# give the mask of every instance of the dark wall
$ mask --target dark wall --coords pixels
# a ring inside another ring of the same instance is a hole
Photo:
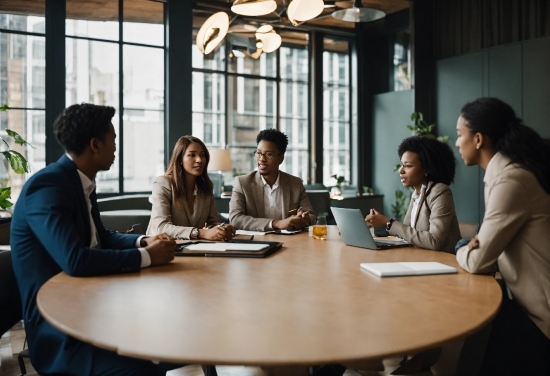
[[[500,98],[510,104],[525,123],[533,128],[544,137],[550,138],[550,77],[550,37],[492,48],[484,51],[451,58],[438,61],[436,65],[436,90],[437,110],[436,123],[439,129],[439,134],[451,135],[450,141],[453,145],[456,140],[456,122],[461,108],[465,103],[481,96],[492,96]],[[484,211],[483,184],[484,171],[478,167],[466,167],[454,147],[457,160],[457,171],[455,182],[452,186],[459,221],[481,223]]]

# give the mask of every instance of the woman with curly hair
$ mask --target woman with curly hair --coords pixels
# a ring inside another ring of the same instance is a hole
[[[485,214],[479,233],[475,238],[457,250],[457,261],[462,268],[471,273],[487,273],[499,270],[503,283],[503,303],[493,323],[480,375],[550,375],[550,142],[525,125],[510,106],[497,98],[485,97],[466,104],[462,109],[457,122],[457,138],[456,145],[466,166],[478,165],[485,170]]]
[[[182,136],[175,145],[170,162],[165,175],[156,178],[153,185],[152,194],[152,212],[147,234],[165,233],[175,238],[192,239],[203,239],[219,241],[224,241],[232,238],[235,234],[235,229],[230,225],[222,225],[219,218],[213,195],[213,185],[207,173],[207,169],[210,158],[209,152],[201,140],[192,136]]]
[[[454,249],[457,242],[461,238],[452,193],[449,187],[455,176],[455,161],[453,153],[448,145],[428,136],[413,136],[402,141],[398,148],[398,154],[401,160],[401,166],[399,170],[400,179],[404,187],[415,188],[403,223],[388,217],[373,209],[365,219],[369,227],[385,227],[391,235],[398,236],[417,247],[454,253]]]

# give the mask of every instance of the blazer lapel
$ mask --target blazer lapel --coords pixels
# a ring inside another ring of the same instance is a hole
[[[262,180],[261,175],[257,172],[254,180],[252,190],[257,211],[257,218],[265,218],[264,197],[264,188]]]
[[[283,210],[282,217],[287,219],[290,208],[290,193],[291,191],[290,186],[290,182],[287,176],[284,172],[280,172],[279,175],[279,187],[282,191],[283,197]],[[299,209],[297,208],[291,208],[294,209]]]
[[[76,193],[80,212],[83,218],[84,228],[84,237],[83,241],[89,246],[91,239],[91,234],[90,215],[87,207],[81,180],[77,170],[76,164],[64,154],[58,161],[58,162],[66,172],[71,182],[74,186],[74,189]]]
[[[416,223],[417,223],[419,219],[419,215],[422,211],[422,207],[425,203],[427,194],[428,194],[429,190],[433,187],[434,183],[430,181],[426,187],[425,189],[421,189],[421,194],[419,198],[419,201],[416,215],[415,219],[415,223],[411,224],[412,226],[416,228]]]

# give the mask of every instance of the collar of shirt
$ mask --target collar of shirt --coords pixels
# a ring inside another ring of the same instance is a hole
[[[263,176],[260,175],[262,181],[264,185],[265,188],[266,184],[268,188],[272,191],[278,188],[279,183],[280,173],[278,173],[277,178],[275,182],[271,188],[268,183],[266,181]]]
[[[95,182],[90,180],[83,172],[78,169],[77,169],[81,182],[86,198],[87,196],[88,198],[95,188]],[[69,159],[73,160],[71,156],[67,153],[66,152],[66,155]]]

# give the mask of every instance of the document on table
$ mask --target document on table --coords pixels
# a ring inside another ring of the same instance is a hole
[[[257,231],[240,230],[236,230],[236,235],[242,235],[253,236],[251,235],[257,236],[261,236],[267,234],[282,234],[287,235],[296,234],[302,232],[302,229],[296,230],[288,230],[285,229],[281,230],[272,230],[263,232]]]
[[[241,251],[260,251],[270,246],[269,244],[263,243],[198,243],[196,244],[191,244],[185,247],[186,250],[195,251],[223,252],[228,250]]]
[[[457,273],[457,269],[453,267],[437,262],[392,262],[390,263],[361,263],[359,267],[369,272],[380,277],[395,276],[429,275],[432,274],[446,274]]]

